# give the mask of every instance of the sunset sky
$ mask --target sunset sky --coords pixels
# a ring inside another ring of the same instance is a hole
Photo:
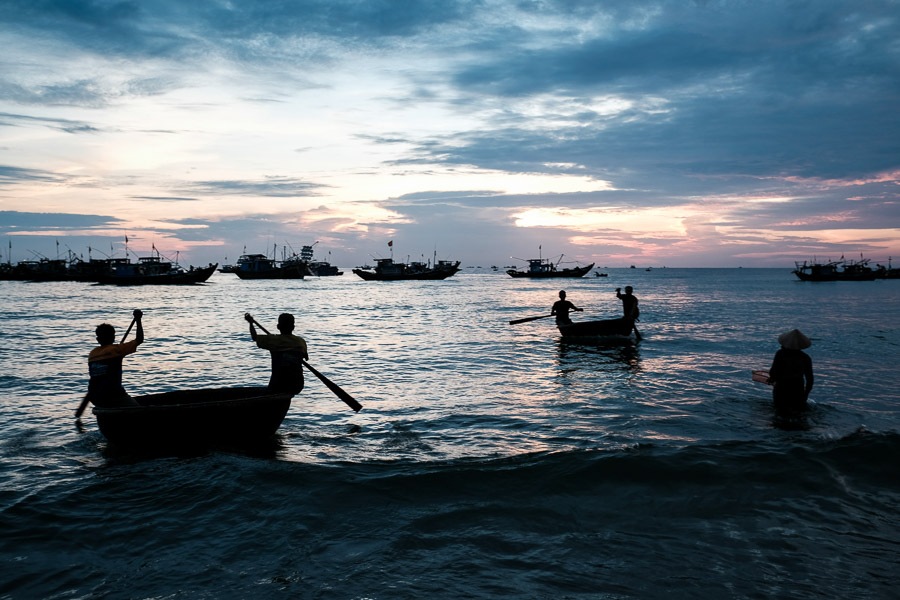
[[[795,260],[864,255],[880,263],[900,256],[900,4],[892,0],[817,1],[499,0],[120,1],[2,0],[0,36],[0,254],[15,261],[67,252],[122,255],[125,235],[130,249],[144,255],[154,246],[182,263],[233,262],[242,251],[269,253],[273,244],[299,246],[318,241],[317,256],[348,267],[388,254],[391,239],[396,257],[459,259],[465,264],[520,264],[509,257],[543,256],[603,265],[792,267]]]

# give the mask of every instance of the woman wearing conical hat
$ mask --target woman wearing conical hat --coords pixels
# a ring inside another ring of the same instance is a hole
[[[814,379],[811,358],[802,350],[811,346],[810,339],[797,329],[793,329],[780,335],[778,340],[782,347],[776,353],[771,367],[769,371],[769,383],[773,384],[773,398],[776,410],[780,412],[797,412],[807,407],[807,399],[812,388]]]

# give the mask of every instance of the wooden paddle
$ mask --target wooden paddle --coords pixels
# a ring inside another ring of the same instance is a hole
[[[769,372],[764,370],[753,370],[751,373],[751,377],[752,381],[769,385],[773,385],[769,381]]]
[[[510,325],[518,324],[528,322],[553,316],[557,315],[543,315],[541,316],[524,318],[510,321],[509,322]]]
[[[312,373],[336,395],[352,409],[357,412],[362,409],[362,405],[349,394],[310,365],[306,361],[301,359],[302,364]],[[251,316],[250,320],[266,334],[271,335],[262,325]]]
[[[79,419],[85,410],[89,401],[87,394],[80,404],[75,413],[76,419]],[[120,342],[120,343],[124,343],[136,321],[138,319],[135,317],[130,324]]]
[[[636,341],[640,342],[643,339],[640,333],[635,325],[633,325],[633,329],[636,337]]]

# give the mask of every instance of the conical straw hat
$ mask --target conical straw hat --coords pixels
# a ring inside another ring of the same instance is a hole
[[[777,339],[783,348],[797,350],[808,348],[812,345],[810,339],[797,329],[781,334]]]

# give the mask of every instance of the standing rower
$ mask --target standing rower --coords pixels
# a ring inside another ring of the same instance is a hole
[[[125,356],[135,352],[137,348],[144,340],[142,324],[142,311],[134,310],[133,317],[137,327],[135,339],[129,342],[115,343],[115,328],[106,322],[96,327],[95,333],[99,346],[90,351],[88,362],[90,379],[87,397],[95,406],[102,407],[137,406],[139,404],[131,398],[122,385],[122,361]]]
[[[270,351],[272,371],[268,387],[272,391],[285,392],[296,395],[304,388],[303,365],[303,360],[308,359],[306,342],[300,337],[292,334],[295,324],[294,316],[289,313],[283,313],[279,316],[277,326],[280,334],[260,334],[256,332],[253,317],[247,312],[245,318],[249,324],[251,338],[255,341],[258,347]]]

